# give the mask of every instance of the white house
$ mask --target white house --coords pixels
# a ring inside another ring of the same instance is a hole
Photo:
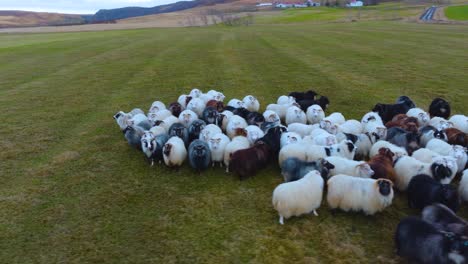
[[[350,7],[361,7],[363,6],[363,2],[358,0],[352,0],[351,3],[350,3],[345,6]]]
[[[258,7],[271,6],[274,4],[270,3],[260,3],[256,5]]]

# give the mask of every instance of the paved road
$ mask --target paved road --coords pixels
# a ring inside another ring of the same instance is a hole
[[[433,6],[428,9],[421,15],[420,19],[424,21],[430,21],[432,20],[434,15],[437,8],[436,6]]]

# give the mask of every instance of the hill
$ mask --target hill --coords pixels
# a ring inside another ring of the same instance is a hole
[[[82,15],[67,14],[40,12],[18,11],[0,11],[0,28],[11,27],[18,27],[39,26],[62,25],[79,24],[84,22]]]

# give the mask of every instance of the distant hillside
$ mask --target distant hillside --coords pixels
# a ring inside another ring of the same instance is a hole
[[[195,0],[193,1],[180,1],[175,3],[164,5],[157,6],[149,8],[137,7],[129,7],[114,9],[107,9],[99,10],[95,15],[91,16],[82,16],[89,22],[98,22],[114,20],[143,16],[164,13],[174,12],[202,6],[208,6],[217,4],[238,1],[236,0]]]
[[[61,25],[80,24],[86,22],[81,15],[64,14],[54,13],[39,12],[19,11],[0,11],[0,28],[13,27],[43,26],[52,26]]]

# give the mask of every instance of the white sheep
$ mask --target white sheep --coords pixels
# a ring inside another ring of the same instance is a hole
[[[461,169],[458,167],[457,160],[456,158],[450,155],[445,156],[438,154],[438,153],[426,148],[421,148],[414,152],[413,151],[412,157],[422,162],[429,163],[442,160],[444,161],[446,166],[452,170],[452,173],[451,178],[453,178],[457,172],[461,172],[464,168],[463,166]]]
[[[345,211],[362,211],[369,216],[383,210],[392,204],[394,193],[392,187],[392,182],[386,179],[373,179],[352,177],[345,175],[337,175],[329,179],[327,183],[328,190],[327,197],[327,201],[331,209],[339,208]]]
[[[222,133],[217,133],[210,137],[208,143],[211,153],[211,158],[213,163],[213,167],[215,162],[219,162],[221,167],[224,160],[224,155],[226,147],[229,143],[230,141],[228,137]]]
[[[184,144],[183,140],[178,137],[174,136],[169,139],[166,143],[163,148],[163,156],[165,164],[170,167],[177,167],[182,165],[185,160],[187,156],[187,151]]]
[[[170,116],[172,116],[172,114],[169,110],[165,109],[163,109],[156,112],[149,112],[148,115],[148,119],[153,123],[155,123],[157,121],[161,121]]]
[[[362,117],[361,122],[361,123],[363,127],[367,124],[371,122],[377,122],[377,124],[379,124],[384,125],[382,120],[378,113],[376,112],[368,112]]]
[[[377,121],[370,121],[366,123],[364,123],[362,132],[363,131],[365,133],[370,133],[370,134],[374,133],[380,137],[381,139],[385,139],[387,134],[387,129],[384,125]]]
[[[182,109],[185,109],[187,105],[187,100],[189,96],[184,94],[179,96],[177,101],[182,107]]]
[[[163,127],[166,131],[166,132],[170,130],[169,129],[173,124],[178,123],[180,122],[179,118],[176,117],[171,115],[163,120],[163,121],[159,123],[159,126]]]
[[[448,121],[445,119],[441,117],[436,116],[431,119],[430,118],[429,125],[430,125],[434,127],[438,130],[444,130],[448,128],[452,128],[454,125],[452,122]]]
[[[246,109],[253,112],[257,112],[260,108],[260,104],[256,97],[255,97],[251,95],[248,95],[243,98],[243,102],[245,106]]]
[[[418,122],[418,125],[421,127],[425,126],[429,123],[430,119],[430,117],[428,113],[422,109],[420,108],[412,108],[408,110],[406,114],[407,116],[417,118]]]
[[[280,123],[280,117],[275,111],[271,110],[266,110],[263,114],[264,117],[266,122],[279,123]]]
[[[300,123],[305,124],[307,123],[307,119],[306,115],[299,107],[295,106],[292,106],[288,108],[286,113],[285,122],[288,125],[294,123]]]
[[[315,104],[308,107],[306,113],[307,119],[310,125],[311,124],[317,124],[325,118],[325,114],[323,110],[319,105]]]
[[[205,93],[203,94],[198,98],[201,99],[203,102],[205,106],[210,100],[217,100],[214,98],[216,97],[207,93]]]
[[[330,170],[330,176],[338,175],[340,174],[364,178],[369,178],[373,176],[375,172],[371,168],[369,164],[363,161],[356,161],[347,159],[340,157],[327,157],[326,160],[335,166],[335,168]]]
[[[312,137],[312,143],[316,145],[323,146],[330,146],[338,143],[336,136],[328,133],[322,133]]]
[[[321,158],[325,158],[331,156],[337,156],[352,160],[354,157],[356,150],[356,148],[352,142],[348,140],[344,140],[339,143],[328,147],[324,146],[312,145],[308,145],[305,147],[306,157],[306,161],[310,162],[311,161],[315,161]]]
[[[153,141],[155,137],[154,134],[149,131],[145,131],[141,138],[141,147],[142,151],[149,160],[153,154]],[[153,165],[153,164],[154,163],[150,164]]]
[[[256,142],[254,141],[256,141],[264,136],[264,132],[257,126],[253,125],[250,125],[245,128],[245,129],[247,133],[247,137],[249,141],[251,146]]]
[[[451,145],[444,141],[436,138],[432,139],[427,143],[426,148],[431,150],[443,156],[449,156],[453,157],[457,160],[458,172],[461,172],[465,167],[468,159],[465,147],[458,145]]]
[[[202,99],[198,98],[194,98],[187,104],[186,109],[186,110],[190,110],[196,113],[198,117],[199,116],[202,116],[203,112],[203,111],[205,108],[206,104]]]
[[[244,102],[238,99],[234,98],[235,99],[231,99],[228,103],[228,107],[229,106],[236,108],[245,108],[245,106]]]
[[[194,90],[193,88],[189,94],[189,96],[191,96],[193,98],[199,98],[203,93],[200,89],[196,88],[194,88]]]
[[[222,133],[221,129],[217,126],[213,124],[209,124],[203,128],[201,132],[200,131],[199,139],[207,143],[210,141],[211,137],[219,133]]]
[[[137,114],[146,114],[139,108],[136,108],[132,109],[129,113],[131,116],[133,116]]]
[[[305,161],[307,160],[306,154],[306,150],[307,146],[305,144],[299,143],[292,143],[294,144],[289,144],[281,148],[280,150],[278,160],[280,168],[281,167],[282,167],[283,160],[284,161],[289,158],[296,158],[300,160]]]
[[[369,155],[371,158],[378,154],[380,148],[387,148],[391,150],[395,155],[394,156],[394,160],[404,156],[408,156],[407,150],[403,148],[395,145],[387,141],[381,140],[382,141],[378,141],[371,147]]]
[[[328,132],[329,133],[334,135],[338,133],[338,124],[333,124],[331,121],[327,120],[323,119],[325,120],[320,121],[319,126],[322,129]]]
[[[279,116],[280,120],[284,121],[286,116],[287,111],[289,107],[295,105],[297,106],[298,105],[294,103],[292,104],[271,104],[267,105],[266,110],[270,110],[273,111]]]
[[[192,123],[194,121],[198,119],[198,115],[194,112],[191,110],[185,109],[187,110],[182,111],[179,116],[179,120],[184,126],[188,128]]]
[[[468,201],[468,169],[467,169],[463,171],[463,173],[459,186],[458,190],[459,194],[463,201]]]
[[[229,172],[229,164],[233,153],[238,150],[245,149],[250,147],[250,144],[248,140],[245,136],[236,136],[232,138],[232,141],[227,144],[225,149],[224,156],[224,163],[226,166],[226,172]]]
[[[308,173],[302,178],[296,181],[289,182],[278,185],[273,192],[272,203],[274,208],[278,211],[279,217],[279,223],[283,225],[285,220],[292,216],[298,216],[312,212],[318,217],[316,210],[320,207],[322,199],[324,183],[323,179],[318,171],[315,170]]]
[[[154,101],[151,106],[149,110],[149,112],[151,112],[155,113],[159,111],[167,109],[166,108],[166,107],[164,103],[160,101]]]
[[[376,134],[362,133],[360,134],[354,136],[356,136],[356,140],[354,143],[357,149],[356,152],[356,157],[364,158],[368,158],[371,147],[379,140],[378,136]],[[340,142],[343,140],[348,139],[346,135],[342,133],[338,133],[336,136],[338,141]]]
[[[348,133],[349,134],[358,135],[362,133],[363,129],[361,122],[352,119],[346,121],[342,124],[338,126],[338,132]]]
[[[290,96],[283,95],[281,96],[277,99],[277,104],[283,105],[284,104],[292,104],[296,103],[296,101],[294,97]]]
[[[221,122],[221,126],[224,132],[225,130],[226,132],[227,125],[229,121],[230,118],[234,115],[231,111],[227,110],[225,110],[221,113],[224,117]]]
[[[130,120],[132,116],[131,114],[123,112],[124,111],[120,111],[113,116],[113,117],[118,125],[120,129],[120,130],[124,131],[127,128],[128,124],[128,120]]]
[[[289,132],[294,132],[298,134],[302,137],[304,137],[311,134],[313,130],[320,128],[318,124],[310,125],[308,125],[300,123],[291,123],[293,124],[289,124],[287,128]]]
[[[302,141],[302,137],[298,134],[294,132],[285,132],[281,134],[280,143],[280,147],[282,148],[287,145],[292,144],[299,143]]]
[[[154,126],[148,131],[152,133],[154,137],[159,135],[167,133],[167,130],[163,127],[159,125],[160,126]]]
[[[216,101],[218,101],[223,102],[225,98],[224,94],[215,90],[211,90],[206,93],[214,97]]]
[[[338,112],[335,112],[331,114],[323,119],[324,120],[330,121],[333,124],[341,125],[342,124],[346,121],[344,115]]]
[[[454,115],[450,117],[449,122],[451,122],[452,123],[454,128],[456,128],[465,133],[468,133],[468,117],[464,115],[458,114],[460,115]]]
[[[228,136],[228,137],[232,139],[236,134],[236,129],[241,128],[246,128],[248,125],[244,118],[241,118],[243,117],[237,115],[233,115],[233,116],[229,118],[226,128],[226,133]]]

